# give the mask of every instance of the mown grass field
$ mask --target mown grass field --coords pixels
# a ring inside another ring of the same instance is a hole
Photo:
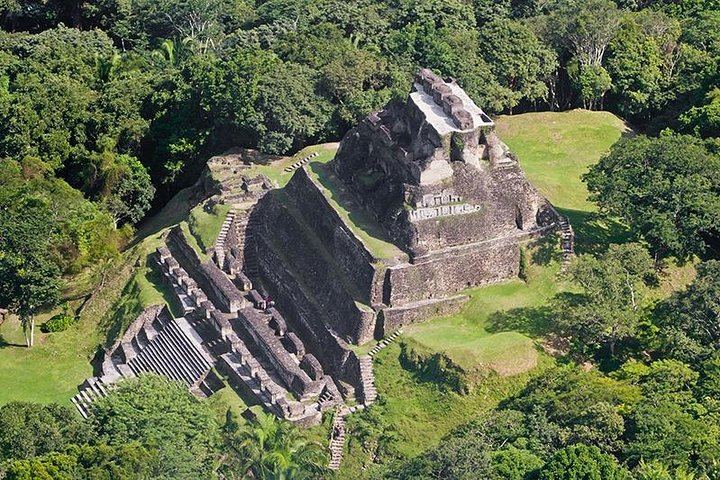
[[[521,167],[535,187],[558,208],[582,211],[595,211],[596,207],[587,200],[587,189],[581,178],[591,165],[597,162],[623,134],[630,134],[630,130],[621,119],[608,112],[598,112],[579,109],[565,112],[545,112],[499,117],[496,122],[498,135],[518,156]]]

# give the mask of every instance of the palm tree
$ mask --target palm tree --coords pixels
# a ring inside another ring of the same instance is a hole
[[[310,442],[303,438],[298,428],[289,422],[276,419],[273,415],[261,414],[253,422],[230,433],[227,444],[233,464],[230,469],[241,478],[253,478],[259,480],[301,480],[322,478],[327,472],[327,458],[321,446],[315,442]]]

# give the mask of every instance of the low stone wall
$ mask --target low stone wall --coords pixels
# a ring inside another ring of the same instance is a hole
[[[291,390],[303,398],[319,394],[324,385],[322,382],[314,381],[297,365],[279,339],[269,327],[264,317],[254,307],[239,310],[237,326],[253,339],[254,343],[263,354],[266,360],[271,363],[277,373]]]
[[[144,309],[140,314],[128,327],[122,337],[118,338],[112,346],[106,351],[102,366],[103,375],[110,375],[114,379],[120,375],[116,373],[115,365],[127,363],[132,358],[127,358],[128,356],[132,357],[134,349],[130,345],[132,341],[147,323],[151,323],[163,313],[171,317],[166,305],[153,305]]]
[[[386,279],[386,305],[395,306],[426,299],[441,297],[453,292],[457,292],[470,287],[496,282],[517,276],[519,272],[519,263],[520,255],[519,246],[515,237],[510,239],[447,250],[443,253],[415,264],[406,264],[390,267]]]
[[[303,168],[297,171],[285,188],[290,199],[296,206],[303,218],[304,223],[309,226],[338,264],[343,274],[357,285],[359,291],[362,296],[361,301],[368,304],[381,303],[383,271],[379,271],[373,264],[375,260],[370,252],[345,224],[334,209]]]
[[[243,307],[245,302],[242,294],[227,276],[212,262],[202,262],[197,254],[188,243],[183,232],[180,227],[174,227],[170,232],[166,240],[167,245],[173,255],[184,269],[196,280],[202,289],[206,293],[216,306],[227,312],[234,312]]]
[[[378,317],[378,329],[381,336],[386,336],[391,332],[403,326],[427,319],[451,314],[460,311],[463,305],[470,298],[465,295],[457,295],[451,297],[421,301],[397,307],[386,308],[381,311]]]
[[[326,306],[324,316],[330,320],[327,326],[343,337],[359,343],[372,339],[375,325],[375,312],[369,308],[361,309],[348,289],[353,287],[347,283],[353,280],[340,278],[336,275],[344,275],[335,264],[318,250],[319,246],[317,238],[311,238],[312,232],[305,229],[290,212],[284,204],[272,195],[267,195],[257,206],[254,213],[258,218],[257,230],[253,233],[258,242],[258,265],[261,277],[272,270],[276,270],[278,266],[268,264],[265,257],[270,250],[277,252],[282,256],[282,269],[289,269],[298,275],[308,294],[312,295],[318,304]]]

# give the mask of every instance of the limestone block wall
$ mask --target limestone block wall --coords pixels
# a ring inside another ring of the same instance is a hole
[[[457,295],[450,297],[441,299],[424,301],[398,307],[382,309],[378,317],[378,328],[382,336],[386,336],[390,333],[404,326],[430,318],[447,315],[460,311],[463,305],[469,298],[464,295]]]
[[[363,309],[356,303],[356,299],[346,288],[351,280],[338,278],[343,272],[319,251],[318,239],[309,238],[309,233],[276,197],[270,193],[258,203],[253,215],[257,215],[258,221],[254,234],[258,242],[257,258],[261,278],[268,276],[275,267],[265,260],[268,251],[273,251],[282,256],[283,269],[292,271],[302,283],[305,290],[325,312],[324,318],[328,319],[327,327],[352,341],[362,343],[372,338],[375,324],[375,312],[368,308]]]
[[[314,395],[318,395],[324,386],[322,382],[312,380],[298,365],[291,357],[289,353],[258,311],[251,307],[239,310],[237,326],[253,339],[255,344],[263,354],[267,361],[271,363],[274,369],[290,389],[303,398]]]
[[[389,267],[386,279],[385,303],[394,306],[425,299],[442,297],[469,287],[495,282],[518,276],[520,252],[516,238],[502,241],[491,242],[473,246],[450,249],[442,254],[428,258],[416,264],[405,264]]]
[[[256,238],[260,252],[258,262],[264,286],[275,301],[277,306],[284,314],[285,319],[297,335],[301,338],[306,350],[320,360],[324,370],[335,378],[359,386],[359,362],[356,354],[350,350],[344,340],[326,326],[331,323],[327,317],[328,309],[323,309],[304,292],[303,287],[294,274],[288,269],[288,265],[267,242],[261,235]]]
[[[361,301],[368,304],[375,304],[381,302],[383,270],[373,265],[374,259],[372,255],[362,243],[348,228],[305,170],[301,167],[294,175],[285,190],[303,218],[303,222],[311,228],[337,263],[343,274],[357,285],[358,291],[362,296]]]
[[[188,243],[182,230],[178,227],[174,227],[167,236],[166,243],[173,255],[182,266],[198,283],[202,289],[217,307],[227,312],[235,312],[244,306],[244,300],[242,294],[220,269],[212,262],[202,262],[195,251]]]

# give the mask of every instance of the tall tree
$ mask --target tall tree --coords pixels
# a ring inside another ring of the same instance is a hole
[[[25,334],[27,347],[32,347],[34,343],[35,316],[41,309],[54,307],[58,302],[60,297],[60,270],[51,255],[51,243],[56,231],[55,225],[51,221],[52,215],[47,203],[36,197],[24,197],[4,205],[0,204],[0,303],[19,316]]]
[[[620,342],[633,338],[644,313],[642,299],[643,283],[653,271],[653,262],[646,249],[638,244],[625,244],[623,245],[611,245],[608,251],[600,257],[585,255],[578,257],[571,266],[570,273],[572,278],[582,289],[582,294],[560,295],[557,301],[558,314],[557,320],[560,333],[571,338],[577,352],[583,355],[601,354],[608,353],[613,358],[616,354],[616,348]]]
[[[152,478],[169,479],[186,479],[209,478],[216,460],[216,448],[219,437],[219,428],[212,413],[206,404],[202,403],[190,393],[184,385],[153,375],[144,375],[139,378],[122,382],[106,397],[94,403],[92,421],[101,441],[112,446],[119,446],[131,441],[137,441],[149,448],[157,451],[158,461],[153,466]]]
[[[661,350],[668,355],[688,361],[695,361],[712,355],[720,350],[720,261],[711,260],[698,265],[697,276],[685,290],[679,292],[657,305],[655,313],[656,322],[660,328],[659,335],[662,340]]]
[[[596,447],[589,447],[583,444],[576,444],[561,449],[546,463],[540,471],[539,480],[631,480],[632,476],[624,467],[620,466],[615,458],[603,453]]]
[[[302,438],[297,428],[287,421],[277,420],[274,416],[262,414],[252,423],[230,434],[228,443],[233,459],[232,471],[236,470],[240,477],[248,475],[259,480],[290,478],[299,480],[321,478],[326,472],[327,457],[318,444],[309,442]]]
[[[666,135],[656,138],[640,136],[619,141],[584,177],[590,192],[590,199],[598,203],[604,213],[620,218],[628,224],[637,237],[646,240],[657,259],[673,254],[682,259],[707,253],[709,243],[720,236],[720,156],[711,153],[702,141],[690,136]]]

